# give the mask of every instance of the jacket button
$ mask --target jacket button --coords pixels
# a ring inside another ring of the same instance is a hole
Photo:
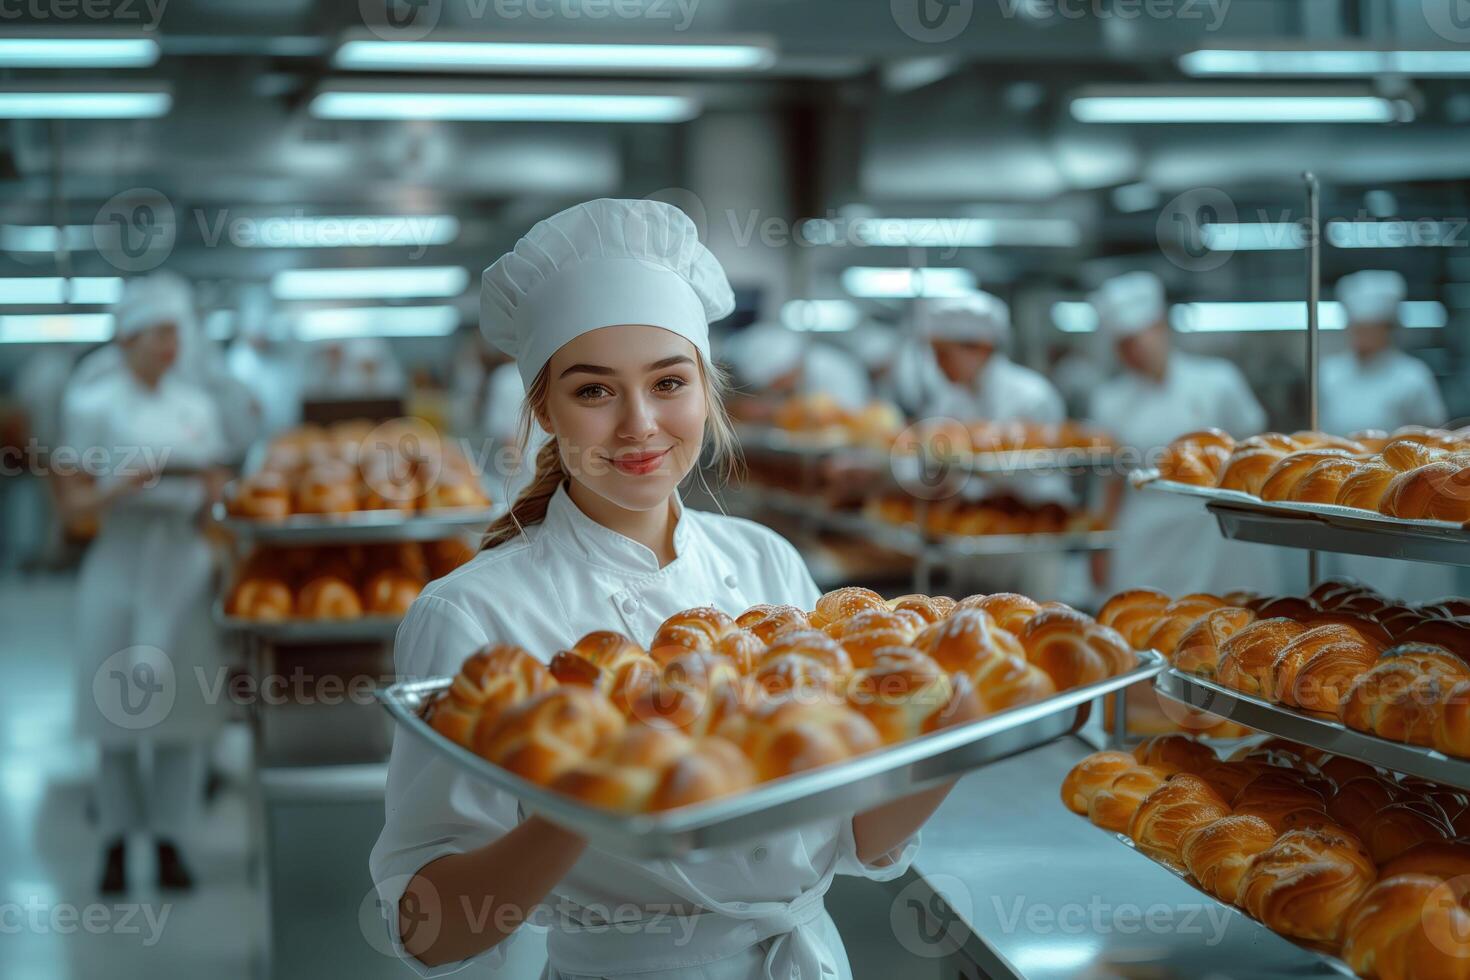
[[[724,579],[724,584],[729,588],[735,588],[738,581],[737,577],[733,574],[727,574]]]
[[[757,846],[752,852],[751,856],[754,861],[763,861],[766,859],[768,852],[766,847],[762,845],[763,846]]]
[[[633,613],[638,607],[638,600],[630,597],[624,600],[622,604],[622,608],[625,613]]]

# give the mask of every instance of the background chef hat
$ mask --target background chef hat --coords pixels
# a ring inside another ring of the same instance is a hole
[[[891,363],[903,339],[896,329],[873,320],[865,320],[850,330],[837,332],[830,335],[833,343],[857,357],[868,370],[872,371]]]
[[[1406,284],[1403,276],[1394,271],[1364,270],[1344,277],[1338,281],[1336,288],[1337,297],[1344,307],[1349,323],[1396,322],[1399,305],[1406,298]]]
[[[1165,292],[1161,280],[1150,271],[1134,271],[1110,279],[1088,297],[1098,314],[1100,332],[1114,340],[1139,334],[1164,318],[1166,311]]]
[[[181,338],[191,335],[195,328],[195,314],[192,289],[186,280],[170,271],[160,271],[146,277],[127,280],[122,295],[113,308],[116,339],[126,339],[152,327],[172,322],[178,327]]]
[[[658,201],[602,199],[582,203],[541,221],[482,274],[481,329],[493,344],[514,358],[528,390],[544,365],[559,348],[582,334],[611,325],[644,324],[660,327],[690,340],[709,361],[708,324],[731,313],[735,303],[722,266],[699,240],[695,224],[677,207]]]
[[[962,296],[925,301],[924,329],[928,338],[973,343],[985,343],[998,347],[1007,346],[1011,336],[1010,312],[1007,304],[992,294],[979,291]]]
[[[723,346],[722,359],[730,368],[740,383],[757,388],[765,388],[778,378],[794,369],[802,362],[805,346],[804,336],[778,323],[769,322],[755,324],[731,336]]]

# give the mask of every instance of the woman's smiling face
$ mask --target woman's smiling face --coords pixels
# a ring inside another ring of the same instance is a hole
[[[615,505],[628,510],[643,511],[662,505],[699,458],[709,409],[696,346],[668,330],[646,325],[617,325],[584,333],[559,349],[548,362],[546,403],[540,425],[557,437],[564,465],[570,477]]]

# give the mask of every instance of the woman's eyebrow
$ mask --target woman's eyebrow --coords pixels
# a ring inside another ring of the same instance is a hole
[[[558,377],[563,378],[572,373],[585,373],[603,376],[611,376],[617,374],[614,369],[604,366],[580,363],[569,366]],[[681,354],[672,356],[647,365],[644,370],[649,372],[669,367],[679,363],[693,364],[692,358]]]
[[[672,356],[650,364],[645,369],[645,371],[653,371],[658,370],[682,363],[693,364],[692,359],[686,355],[680,355]]]

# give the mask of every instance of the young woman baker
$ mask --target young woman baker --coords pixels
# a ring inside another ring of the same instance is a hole
[[[684,508],[676,490],[709,442],[718,455],[733,447],[720,376],[710,360],[708,324],[729,314],[734,300],[722,268],[698,240],[692,221],[672,206],[644,200],[595,200],[542,220],[482,276],[482,328],[516,360],[527,389],[527,415],[551,437],[536,457],[537,474],[506,517],[490,528],[477,558],[429,586],[411,608],[396,638],[396,667],[400,676],[454,675],[467,656],[490,643],[517,644],[545,659],[592,631],[613,629],[645,644],[669,615],[710,604],[733,616],[760,602],[813,608],[819,593],[793,546],[760,524]],[[530,912],[545,903],[548,978],[600,977],[840,980],[851,977],[843,944],[822,902],[835,872],[888,880],[903,874],[917,846],[916,831],[948,791],[946,786],[851,817],[831,818],[735,847],[673,860],[633,860],[589,848],[583,839],[537,816],[522,818],[516,800],[460,772],[417,738],[396,738],[388,776],[385,825],[370,866],[384,907],[400,912],[390,941],[422,976],[448,975],[468,964],[502,968]]]

